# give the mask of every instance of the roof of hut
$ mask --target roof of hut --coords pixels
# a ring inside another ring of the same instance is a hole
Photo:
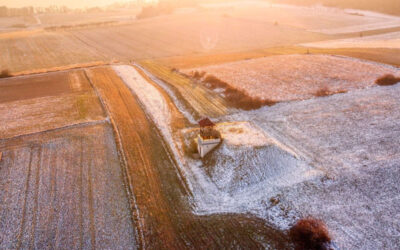
[[[201,126],[199,127],[212,127],[216,125],[208,118],[205,118],[201,120],[197,123]]]

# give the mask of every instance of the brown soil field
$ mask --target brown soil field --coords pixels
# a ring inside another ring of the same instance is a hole
[[[184,70],[189,76],[193,71],[204,72],[208,75],[214,76],[226,83],[231,87],[239,90],[254,98],[258,98],[262,100],[271,100],[276,102],[308,99],[323,94],[341,93],[353,90],[374,86],[376,79],[386,74],[391,74],[396,75],[400,74],[400,70],[388,65],[380,64],[373,62],[344,57],[325,55],[307,55],[295,54],[291,55],[281,55],[214,65]]]
[[[138,21],[127,24],[110,27],[103,27],[55,32],[46,32],[41,29],[1,33],[0,38],[0,67],[9,69],[13,73],[41,69],[52,68],[75,64],[87,63],[95,61],[128,60],[135,60],[213,52],[223,51],[230,52],[264,48],[266,47],[298,44],[336,38],[332,36],[328,36],[306,31],[302,29],[283,25],[277,27],[272,23],[263,23],[239,19],[231,19],[224,17],[223,12],[205,11],[198,11],[194,13],[176,14]],[[71,16],[63,16],[59,17],[50,15],[41,17],[46,22],[60,23],[63,19],[69,23]]]
[[[223,51],[234,51],[296,44],[302,41],[315,41],[328,39],[328,36],[306,31],[305,30],[282,25],[277,27],[272,23],[262,23],[239,19],[234,19],[224,18],[223,13],[215,12],[197,12],[188,14],[178,15],[163,16],[153,19],[147,19],[136,22],[130,25],[126,25],[118,27],[91,29],[75,31],[72,32],[83,41],[109,56],[121,59],[145,59],[187,54]]]
[[[154,125],[148,120],[146,115],[128,88],[110,68],[98,68],[88,70],[88,74],[109,112],[111,120],[116,132],[117,142],[124,155],[130,186],[134,196],[134,202],[136,223],[141,235],[141,247],[152,249],[181,249],[204,248],[216,249],[227,248],[262,248],[268,245],[278,250],[287,247],[287,239],[284,234],[271,228],[263,221],[247,215],[230,215],[196,216],[191,212],[190,195],[181,180],[168,149],[158,132]]]
[[[105,119],[105,114],[98,99],[86,78],[84,71],[80,70],[69,71],[46,74],[28,76],[8,78],[0,80],[0,116],[2,119],[0,126],[0,139],[9,138],[22,135],[44,131],[86,122],[97,121],[101,121]]]
[[[34,98],[48,96],[56,96],[62,94],[69,94],[75,92],[82,92],[89,91],[91,88],[87,80],[83,70],[75,70],[71,71],[66,71],[54,73],[33,75],[22,77],[15,77],[3,79],[0,79],[0,103]]]
[[[132,249],[136,248],[135,232],[131,215],[128,198],[124,184],[123,172],[120,165],[111,127],[107,125],[90,125],[69,129],[64,129],[15,138],[8,140],[0,140],[0,151],[4,154],[0,163],[0,249],[7,249],[111,249],[117,247],[123,249]]]
[[[0,51],[3,51],[0,55],[0,68],[9,70],[13,73],[38,69],[51,68],[74,64],[78,64],[87,63],[95,61],[101,61],[105,58],[95,50],[70,34],[62,32],[57,33],[53,32],[46,32],[23,31],[13,33],[0,35]]]

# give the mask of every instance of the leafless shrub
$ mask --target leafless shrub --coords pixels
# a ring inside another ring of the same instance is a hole
[[[378,78],[375,82],[378,85],[383,86],[387,86],[394,85],[400,82],[400,77],[395,77],[395,76],[391,74],[387,74],[383,76]]]
[[[160,2],[156,5],[152,6],[146,6],[142,8],[141,12],[137,15],[137,19],[142,19],[149,18],[172,13],[176,7],[177,6],[174,6],[170,3],[164,2]]]
[[[118,21],[105,21],[101,22],[97,22],[83,23],[79,24],[67,25],[53,26],[45,27],[44,30],[49,31],[69,30],[74,29],[89,28],[105,26],[106,26],[118,23],[116,22]]]
[[[12,76],[8,70],[2,70],[0,74],[0,78],[4,78],[11,77]]]
[[[200,72],[199,71],[195,71],[193,72],[192,73],[192,77],[197,80],[198,80],[202,79],[205,75],[206,73],[204,71]]]
[[[332,93],[327,87],[323,87],[321,88],[314,93],[314,96],[318,97],[322,97],[331,95]]]
[[[216,77],[216,76],[209,74],[204,78],[203,82],[207,83],[209,87],[214,89],[215,88],[228,88],[229,85],[225,82]]]
[[[9,27],[13,28],[26,28],[28,27],[24,24],[14,24]]]
[[[331,241],[331,237],[323,221],[311,217],[307,217],[299,220],[289,231],[289,235],[295,245],[296,250],[325,250],[329,249],[327,247]]]
[[[277,103],[276,101],[257,98],[252,97],[243,91],[232,87],[232,86],[213,75],[209,74],[203,80],[204,85],[211,89],[221,88],[224,89],[224,95],[226,100],[233,106],[244,110],[248,110],[257,109],[261,107],[266,105],[271,106]]]

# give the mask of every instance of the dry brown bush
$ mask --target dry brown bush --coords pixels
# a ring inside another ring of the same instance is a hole
[[[271,106],[277,103],[276,101],[270,100],[264,100],[257,98],[253,98],[243,91],[234,88],[227,83],[221,80],[215,76],[210,74],[205,77],[203,81],[207,87],[212,89],[219,88],[224,88],[224,93],[225,99],[234,107],[246,110],[258,109],[259,108],[266,105]]]
[[[0,78],[4,78],[11,77],[12,76],[8,70],[2,70],[0,74]]]
[[[387,74],[379,78],[375,81],[376,84],[382,86],[387,86],[394,85],[400,82],[400,77],[395,77],[395,76],[391,74]]]
[[[299,220],[289,231],[289,235],[295,245],[296,250],[327,250],[326,246],[332,241],[331,237],[324,222],[321,220],[310,217],[308,217]]]
[[[228,89],[229,87],[229,85],[225,82],[216,77],[216,76],[209,74],[204,78],[203,82],[207,83],[209,87],[213,89],[216,88],[224,88]]]
[[[205,75],[206,73],[204,71],[200,72],[199,71],[195,71],[192,73],[192,77],[197,80],[198,80],[202,79]]]
[[[153,6],[151,5],[142,7],[142,8],[141,12],[137,15],[137,19],[142,19],[154,17],[167,14],[171,14],[176,7],[177,6],[173,6],[171,3],[163,2],[159,2],[158,4]]]
[[[314,96],[318,97],[322,97],[331,95],[333,93],[326,87],[322,87],[324,88],[321,88],[314,93]]]

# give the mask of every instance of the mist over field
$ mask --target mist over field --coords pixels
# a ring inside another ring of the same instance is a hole
[[[70,8],[81,8],[88,7],[103,6],[115,3],[116,2],[131,2],[131,0],[36,0],[32,1],[28,0],[0,0],[0,6],[15,7],[23,7],[27,6],[40,7],[45,7],[53,5],[64,6],[66,6]]]

